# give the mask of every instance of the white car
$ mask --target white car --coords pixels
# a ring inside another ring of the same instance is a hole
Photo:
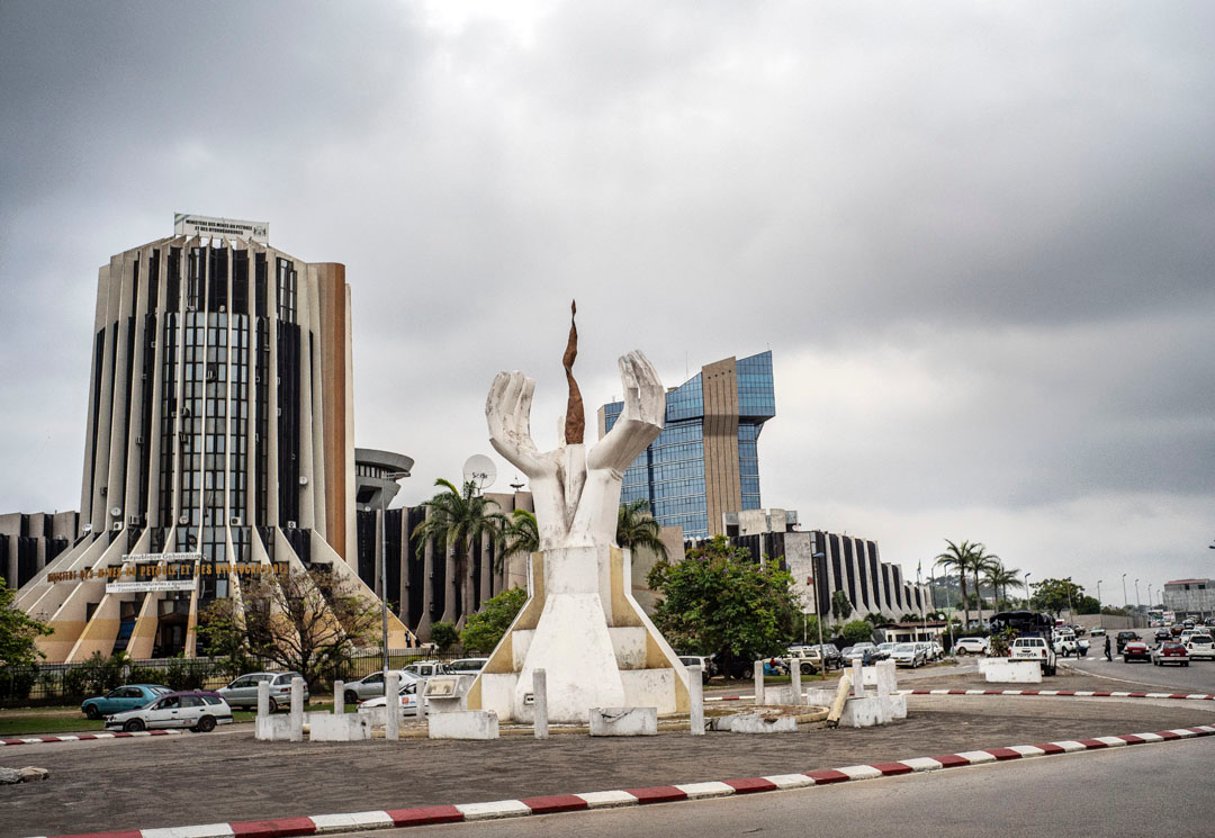
[[[450,674],[447,665],[441,661],[434,660],[415,662],[405,667],[404,671],[418,678],[427,678],[445,674]]]
[[[450,673],[457,674],[475,674],[480,672],[488,662],[489,659],[484,657],[458,659],[447,664],[447,669]]]
[[[417,697],[416,693],[419,681],[412,680],[402,686],[398,698],[398,705],[402,716],[417,716]],[[362,702],[358,708],[358,712],[362,713],[387,707],[387,699],[382,696]]]
[[[1196,660],[1200,659],[1209,660],[1215,660],[1215,641],[1210,634],[1192,634],[1185,646],[1191,660]]]
[[[894,648],[889,659],[894,661],[897,666],[904,666],[915,668],[928,662],[922,644],[914,643],[899,643]]]
[[[231,724],[233,720],[231,707],[218,693],[199,691],[175,692],[162,696],[140,708],[105,716],[105,728],[132,732],[154,729],[188,728],[197,732],[211,732],[218,724]]]
[[[988,652],[988,642],[987,638],[979,637],[965,637],[958,639],[954,647],[954,653],[959,656],[972,654],[979,655],[986,655]]]
[[[371,674],[357,681],[346,684],[344,688],[345,703],[352,704],[364,700],[383,696],[385,689],[385,677],[383,672],[379,671]],[[400,685],[417,679],[417,676],[410,672],[403,670],[397,670]]]
[[[1039,663],[1044,675],[1053,676],[1056,672],[1057,660],[1055,652],[1042,637],[1034,636],[1028,636],[1015,638],[1010,647],[1010,660],[1031,660]]]

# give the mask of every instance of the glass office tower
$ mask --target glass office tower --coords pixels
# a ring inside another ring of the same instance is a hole
[[[685,539],[699,539],[724,532],[723,513],[762,508],[757,443],[764,423],[776,414],[771,351],[740,359],[728,358],[703,367],[697,375],[667,393],[666,422],[663,432],[625,472],[622,491],[622,503],[645,499],[661,526],[682,526]],[[599,409],[600,436],[607,433],[618,419],[624,403],[612,402]]]

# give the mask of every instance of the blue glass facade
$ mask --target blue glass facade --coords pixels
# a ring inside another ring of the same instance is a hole
[[[661,435],[626,471],[623,482],[622,503],[645,499],[662,526],[681,526],[687,539],[707,538],[710,533],[706,492],[705,443],[704,435],[705,403],[702,373],[667,393],[665,427]],[[738,470],[741,492],[739,509],[761,509],[761,500],[757,443],[764,422],[775,415],[774,386],[770,351],[736,361],[736,377],[738,394]],[[603,407],[605,433],[615,424],[624,406],[620,401]]]

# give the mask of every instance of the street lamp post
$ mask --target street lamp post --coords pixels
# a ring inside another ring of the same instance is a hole
[[[1135,609],[1138,611],[1142,610],[1142,609],[1139,591],[1139,578],[1135,578],[1135,587],[1137,608]]]
[[[1028,610],[1029,607],[1031,595],[1029,579],[1031,572],[1024,572],[1024,578],[1026,594],[1026,607]]]
[[[1098,610],[1098,614],[1102,613],[1101,612],[1101,585],[1103,580],[1098,579],[1097,582],[1097,590]]]
[[[387,585],[388,541],[387,518],[387,508],[389,500],[387,487],[382,487],[380,491],[380,505],[382,533],[382,552],[380,566],[380,592],[382,607],[382,670],[386,679],[389,669],[388,626],[388,613],[389,609]],[[410,471],[395,471],[386,473],[383,477],[386,481],[394,482],[400,479],[410,476]]]
[[[1127,573],[1123,573],[1121,576],[1122,585],[1122,589],[1124,597],[1124,609],[1129,606],[1129,601],[1127,597],[1126,586],[1125,584],[1126,580]]]
[[[822,617],[820,613],[820,583],[825,575],[825,566],[822,562],[826,557],[825,551],[812,553],[814,581],[814,593],[816,624],[818,634],[821,671],[825,674],[826,670],[826,662],[823,648]]]

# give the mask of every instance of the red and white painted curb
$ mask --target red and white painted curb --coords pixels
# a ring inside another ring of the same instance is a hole
[[[153,829],[78,834],[56,838],[228,838],[232,836],[268,838],[451,823],[672,802],[818,786],[982,764],[1215,735],[1215,725],[1005,747],[779,775],[574,794],[549,795],[522,799],[286,818]]]
[[[0,746],[11,746],[63,742],[70,742],[115,739],[170,735],[179,735],[185,732],[181,730],[163,730],[105,733],[88,733],[65,735],[48,735],[24,738],[0,738]]]
[[[1036,690],[939,689],[900,690],[902,695],[967,696],[1033,696],[1056,697],[1103,697],[1215,701],[1215,695],[1203,693],[1186,694],[1137,691]]]
[[[1165,699],[1182,700],[1215,701],[1215,694],[1198,693],[1188,694],[1137,691],[1067,690],[1033,690],[949,689],[906,689],[897,691],[898,695],[967,696],[1017,696],[1127,698]],[[703,697],[706,703],[715,702],[753,700],[755,695],[743,695],[708,696]]]

